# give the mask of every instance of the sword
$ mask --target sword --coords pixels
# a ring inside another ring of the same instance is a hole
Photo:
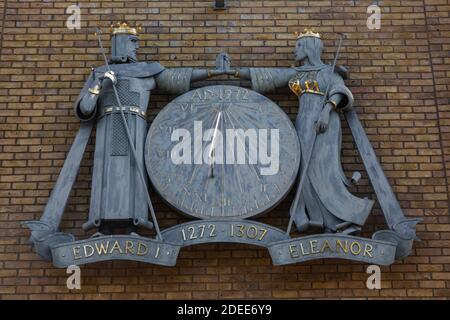
[[[307,155],[307,157],[303,171],[301,175],[300,180],[294,200],[293,209],[297,208],[303,186],[306,177],[310,162],[313,150],[315,145],[317,134],[317,130],[314,130],[313,137],[313,141],[312,146]],[[330,72],[331,76],[334,72],[338,58],[344,36],[343,34],[340,34],[339,44],[335,55],[332,67]],[[289,235],[291,231],[295,213],[294,209],[290,213],[290,218],[286,232],[286,235]],[[327,85],[322,104],[323,107],[325,104],[330,87],[330,81]]]
[[[133,156],[138,169],[138,173],[142,183],[143,183],[145,190],[144,194],[148,205],[158,238],[162,241],[163,240],[156,217],[155,213],[150,196],[148,191],[148,187],[146,182],[144,172],[139,162],[135,147],[132,139],[129,127],[126,120],[125,115],[123,111],[123,107],[119,97],[116,85],[111,79],[115,96],[119,106],[120,112],[124,127],[125,127],[128,139]],[[97,27],[95,34],[97,38],[105,64],[109,72],[111,72],[114,74],[110,68],[104,49],[101,38],[100,39],[101,30]]]

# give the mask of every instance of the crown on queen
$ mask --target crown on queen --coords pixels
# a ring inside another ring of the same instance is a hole
[[[307,37],[313,37],[321,39],[321,37],[320,33],[314,31],[313,29],[305,28],[303,33],[299,32],[295,32],[295,34],[297,37],[297,39],[299,39]]]

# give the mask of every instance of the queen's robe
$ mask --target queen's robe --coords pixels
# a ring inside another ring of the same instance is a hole
[[[343,171],[340,159],[342,138],[340,117],[338,111],[352,108],[353,102],[353,96],[351,92],[346,86],[341,76],[336,71],[331,72],[331,66],[323,64],[324,65],[293,68],[250,68],[250,72],[253,90],[264,93],[273,91],[277,88],[288,86],[294,93],[298,95],[299,109],[296,121],[296,126],[301,148],[301,161],[299,175],[303,172],[310,155],[310,160],[305,179],[298,201],[293,203],[291,210],[297,229],[303,231],[312,226],[335,232],[343,230],[351,225],[357,225],[351,230],[356,230],[364,224],[373,206],[373,200],[359,198],[351,194],[347,188],[350,184]],[[341,99],[336,109],[331,111],[328,128],[324,133],[316,134],[316,123],[323,108],[324,102],[335,94],[341,95]],[[329,90],[325,100],[324,95],[329,85]]]

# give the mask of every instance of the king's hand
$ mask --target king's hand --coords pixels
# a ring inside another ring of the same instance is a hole
[[[212,69],[207,71],[208,78],[215,76],[217,76],[225,74],[225,72],[221,69]]]
[[[117,83],[117,78],[114,72],[112,71],[106,71],[103,76],[100,77],[100,78],[104,83],[105,79],[107,81],[111,81],[115,86]]]

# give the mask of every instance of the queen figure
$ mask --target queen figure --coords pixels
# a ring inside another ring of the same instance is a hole
[[[310,30],[299,34],[293,54],[298,67],[282,68],[242,68],[228,72],[240,78],[251,80],[252,89],[261,93],[271,92],[278,88],[288,86],[298,97],[299,109],[296,121],[296,128],[300,142],[301,152],[300,176],[306,168],[305,180],[292,205],[290,212],[293,217],[298,231],[302,232],[311,227],[321,228],[325,232],[341,232],[347,234],[352,234],[360,231],[370,212],[374,202],[373,200],[359,198],[351,194],[348,190],[350,183],[343,171],[340,159],[342,133],[339,112],[353,107],[353,96],[351,92],[346,86],[341,75],[345,69],[338,67],[331,71],[332,66],[322,63],[321,56],[324,47],[320,34]]]

